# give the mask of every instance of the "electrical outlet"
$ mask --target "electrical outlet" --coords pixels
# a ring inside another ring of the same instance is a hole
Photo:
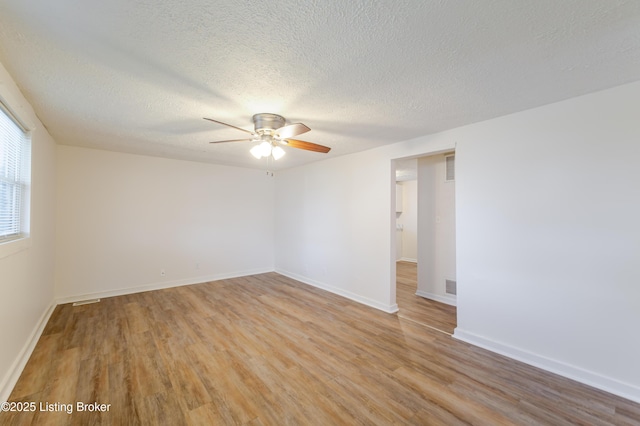
[[[195,269],[198,270],[200,269],[200,263],[195,263]]]
[[[165,276],[166,274],[164,269],[161,269],[160,274],[160,276]]]

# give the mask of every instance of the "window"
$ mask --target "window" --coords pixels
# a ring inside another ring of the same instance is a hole
[[[30,156],[30,142],[26,130],[0,101],[0,244],[28,236],[29,226],[29,200]]]

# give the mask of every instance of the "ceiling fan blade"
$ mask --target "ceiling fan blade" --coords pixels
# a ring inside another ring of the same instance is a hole
[[[287,146],[300,149],[317,152],[324,153],[328,153],[331,148],[313,143],[308,142],[299,140],[291,139],[287,139],[282,141]]]
[[[295,136],[305,133],[311,130],[310,128],[305,125],[301,123],[294,123],[280,128],[275,131],[276,136],[282,139],[286,139]]]
[[[219,121],[210,118],[202,117],[206,120],[213,122],[233,128],[250,134],[253,134],[253,132],[236,126]]]
[[[253,139],[236,139],[232,140],[225,140],[209,142],[212,143],[218,143],[235,142],[246,141],[250,141]]]

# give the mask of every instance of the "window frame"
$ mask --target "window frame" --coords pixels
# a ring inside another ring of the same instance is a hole
[[[31,246],[30,230],[31,226],[30,220],[31,194],[31,166],[32,162],[31,147],[31,139],[32,133],[27,125],[17,116],[4,99],[0,95],[0,112],[10,119],[22,132],[24,136],[22,143],[19,159],[19,182],[16,183],[20,186],[20,229],[18,233],[9,238],[0,238],[0,259],[9,256],[25,249]]]

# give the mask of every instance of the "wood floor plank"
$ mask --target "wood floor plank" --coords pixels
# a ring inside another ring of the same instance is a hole
[[[480,424],[547,425],[579,424],[600,425],[640,425],[640,405],[456,340],[423,324],[433,316],[433,325],[451,331],[455,324],[455,311],[415,296],[415,288],[410,289],[411,271],[403,271],[407,294],[397,296],[403,314],[402,297],[414,298],[414,306],[403,310],[407,316],[387,314],[274,273],[270,273],[103,299],[100,303],[74,307],[68,304],[57,307],[11,395],[11,401],[73,403],[77,401],[111,404],[108,412],[72,412],[0,413],[0,425],[134,425],[157,424],[186,425],[220,424],[259,425],[305,424],[392,425],[419,424],[446,425]]]
[[[197,372],[192,366],[195,361],[189,354],[186,348],[182,346],[172,345],[170,340],[158,343],[159,352],[167,368],[169,379],[171,383],[171,389],[181,395],[180,401],[185,409],[189,411],[211,402],[211,397],[200,377]]]
[[[139,425],[145,416],[144,411],[144,407],[141,403],[133,387],[132,379],[129,375],[124,360],[120,362],[111,364],[108,367],[109,397],[107,401],[94,401],[101,403],[107,403],[111,404],[111,409],[109,412],[108,419],[112,425]]]
[[[54,358],[59,352],[58,350],[61,338],[60,334],[51,334],[47,335],[43,335],[39,340],[19,380],[16,384],[11,395],[18,400],[23,397],[41,392],[45,387],[49,381],[52,374],[52,370]]]
[[[130,332],[135,334],[136,333],[141,333],[149,330],[149,326],[145,309],[138,303],[133,302],[125,304],[125,310]]]
[[[81,351],[79,347],[75,347],[65,351],[57,358],[53,362],[53,370],[46,387],[40,394],[40,400],[36,403],[61,403],[70,406],[72,412],[75,408],[75,402],[77,399],[77,387],[80,365],[80,358]],[[35,415],[33,419],[33,424],[52,425],[71,424],[72,416],[68,411],[62,410],[54,410],[53,412],[43,411],[36,411]]]
[[[228,420],[218,409],[214,403],[209,403],[187,412],[187,423],[193,425],[218,425],[233,424],[228,422]]]
[[[75,400],[88,403],[109,400],[109,384],[108,365],[104,358],[100,355],[91,358],[82,360],[79,367],[77,387]],[[73,424],[87,425],[92,424],[101,425],[106,424],[110,424],[107,413],[100,416],[95,416],[92,412],[84,411],[79,411],[73,417]]]
[[[247,382],[255,383],[255,379],[247,377],[238,367],[234,368],[234,364],[231,355],[225,351],[216,352],[216,357],[209,357],[198,365],[206,368],[201,371],[208,371],[208,380],[206,384],[212,397],[212,401],[216,409],[225,420],[225,424],[244,424],[257,416],[252,389],[247,386]]]
[[[74,311],[74,310],[71,304],[57,305],[42,333],[44,335],[60,334],[67,328],[67,324],[69,321]]]
[[[181,409],[179,401],[180,395],[176,392],[166,392],[164,393],[158,393],[147,396],[144,400],[144,409],[145,415],[142,419],[142,424],[152,426],[168,426],[181,425],[186,423],[185,413]]]
[[[423,395],[431,402],[443,408],[450,413],[455,413],[455,417],[467,423],[492,425],[501,424],[513,424],[503,413],[492,410],[476,400],[472,399],[468,399],[456,392],[452,391],[449,385],[434,380],[424,375],[416,374],[416,372],[405,367],[402,367],[395,371],[397,377],[410,386],[415,391]]]

